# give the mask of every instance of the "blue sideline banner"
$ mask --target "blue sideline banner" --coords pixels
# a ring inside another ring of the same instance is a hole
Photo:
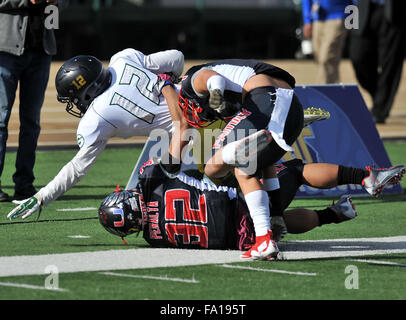
[[[314,123],[304,129],[300,137],[294,145],[295,151],[285,155],[284,160],[289,160],[293,158],[302,158],[306,163],[315,162],[323,162],[363,168],[367,166],[390,167],[391,163],[375,125],[359,90],[356,85],[322,85],[318,86],[297,86],[295,91],[304,108],[313,107],[322,108],[330,113],[330,119]],[[354,195],[368,195],[361,186],[347,185],[326,190],[322,190],[304,186],[300,188],[297,195],[305,197],[310,196],[335,196],[347,193]],[[382,194],[398,194],[403,192],[400,185],[385,188]]]

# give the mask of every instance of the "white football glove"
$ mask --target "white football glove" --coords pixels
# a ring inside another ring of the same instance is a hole
[[[17,218],[21,216],[23,220],[24,219],[28,218],[30,216],[35,212],[41,209],[41,200],[39,196],[35,195],[27,199],[20,201],[15,200],[12,202],[19,205],[11,211],[7,216],[7,218],[11,220]]]

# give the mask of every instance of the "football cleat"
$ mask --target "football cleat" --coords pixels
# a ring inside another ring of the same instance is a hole
[[[366,191],[374,197],[378,197],[382,191],[385,187],[397,184],[402,178],[405,172],[405,168],[402,164],[397,166],[393,166],[389,168],[380,168],[376,169],[369,166],[366,167],[366,170],[369,171],[369,176],[363,179],[362,185]]]
[[[234,149],[235,155],[235,166],[244,166],[248,163],[256,158],[259,152],[266,148],[268,144],[272,141],[272,137],[270,132],[264,129],[256,132],[244,138],[237,141],[237,144]]]
[[[341,221],[344,221],[352,219],[356,217],[357,213],[351,199],[351,195],[343,195],[338,202],[334,204],[334,201],[332,205],[333,206],[329,206],[337,215]]]
[[[285,222],[283,216],[272,216],[271,219],[271,228],[273,233],[273,237],[274,241],[279,242],[280,240],[284,238],[284,237],[287,233],[287,227]]]
[[[304,110],[304,123],[303,127],[305,127],[313,123],[313,122],[325,120],[330,118],[330,113],[327,111],[320,108],[310,107]]]
[[[277,245],[273,239],[273,234],[271,230],[268,230],[267,234],[260,236],[256,237],[256,242],[251,248],[251,249],[244,253],[240,257],[241,259],[264,260],[271,260],[276,259],[279,252]]]

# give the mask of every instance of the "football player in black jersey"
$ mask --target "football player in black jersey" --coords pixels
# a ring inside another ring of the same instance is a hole
[[[142,230],[144,239],[153,247],[173,247],[193,249],[232,249],[247,250],[255,244],[255,231],[243,195],[235,188],[210,184],[183,172],[167,172],[167,166],[159,159],[150,159],[140,169],[138,186],[136,190],[117,191],[106,197],[99,209],[99,218],[101,223],[109,232],[123,237]],[[272,209],[284,216],[288,232],[293,234],[304,233],[324,224],[339,223],[355,218],[357,214],[349,195],[342,196],[338,202],[321,210],[312,210],[301,208],[287,210],[300,186],[305,185],[323,189],[334,187],[338,185],[353,184],[363,185],[367,191],[370,184],[371,172],[363,169],[323,163],[304,164],[299,158],[275,165],[280,183],[281,201]],[[385,186],[398,183],[404,173],[396,173],[391,169],[383,170],[392,176]],[[277,229],[273,229],[276,240],[280,240],[284,235]]]
[[[189,125],[197,127],[202,127],[219,118],[229,122],[217,138],[213,146],[213,154],[205,164],[205,174],[211,178],[221,178],[233,171],[244,196],[257,233],[256,244],[249,251],[243,254],[241,258],[250,258],[254,256],[261,259],[269,259],[278,254],[278,248],[273,239],[269,217],[269,192],[279,184],[273,165],[288,151],[293,151],[292,146],[303,128],[303,108],[293,90],[295,83],[294,77],[284,70],[275,66],[255,60],[229,59],[192,67],[186,73],[182,81],[182,88],[179,94],[179,104]],[[278,222],[284,227],[284,219],[276,216],[272,219]],[[258,174],[264,179],[261,183]]]
[[[182,135],[187,127],[182,121],[182,117],[169,103],[177,93],[169,87],[165,87],[162,91],[167,99],[176,128],[172,138],[169,153],[170,162],[159,159],[151,159],[142,166],[139,173],[139,182],[136,190],[114,192],[105,199],[99,208],[99,218],[102,225],[110,232],[120,236],[125,236],[134,232],[143,231],[143,237],[152,246],[189,248],[232,249],[247,250],[255,244],[255,233],[244,197],[237,189],[208,183],[180,171],[181,150],[185,145]],[[377,195],[384,187],[398,182],[404,173],[404,167],[399,171],[396,167],[383,170],[353,168],[331,164],[323,164],[319,163],[305,164],[297,159],[276,165],[276,170],[280,185],[280,202],[272,202],[273,212],[284,215],[289,233],[302,233],[327,223],[338,223],[354,218],[356,213],[349,196],[343,196],[337,203],[322,210],[295,209],[286,211],[300,186],[304,184],[317,188],[329,188],[346,184],[362,184],[371,195]],[[388,177],[384,183],[378,184],[372,179],[377,173]],[[274,229],[275,236],[278,241],[284,235],[278,230]]]

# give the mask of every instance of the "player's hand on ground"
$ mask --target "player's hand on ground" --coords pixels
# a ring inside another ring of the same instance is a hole
[[[20,201],[15,200],[12,202],[19,205],[11,211],[7,216],[7,218],[11,220],[20,217],[22,217],[22,219],[26,219],[41,208],[41,200],[39,196],[35,195],[27,199]]]
[[[219,89],[209,90],[210,97],[209,98],[209,107],[219,112],[221,112],[225,107],[226,106],[223,94],[222,93]]]

